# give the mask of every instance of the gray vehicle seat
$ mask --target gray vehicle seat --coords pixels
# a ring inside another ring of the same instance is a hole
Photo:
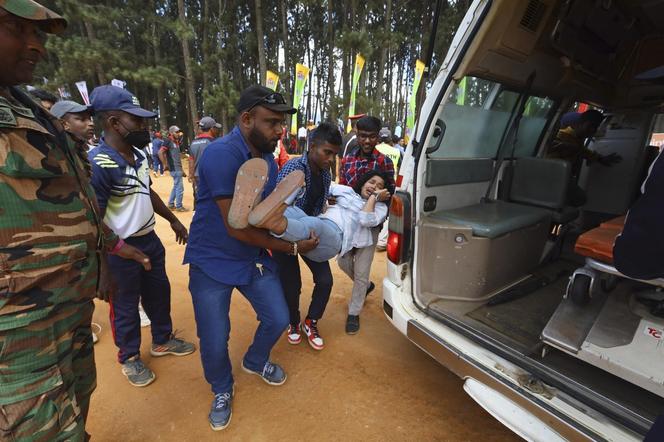
[[[486,202],[436,213],[431,215],[432,218],[470,227],[474,236],[486,238],[496,238],[508,233],[534,225],[548,218],[550,214],[548,210],[529,206],[501,201]]]
[[[509,201],[516,203],[545,209],[549,211],[553,222],[557,224],[567,224],[578,217],[580,211],[576,208],[567,206],[568,190],[571,180],[571,165],[566,160],[526,157],[515,160],[513,166],[511,186],[509,192]]]

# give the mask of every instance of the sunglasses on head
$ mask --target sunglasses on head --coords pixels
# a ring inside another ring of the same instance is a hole
[[[274,105],[279,104],[286,104],[285,100],[280,93],[272,93],[268,95],[257,100],[248,110],[250,110],[259,105],[264,104]]]

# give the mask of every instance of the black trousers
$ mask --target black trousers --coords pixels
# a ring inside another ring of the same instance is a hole
[[[290,323],[294,325],[300,323],[299,299],[302,285],[300,267],[298,257],[278,252],[273,252],[273,258],[277,262],[279,269],[279,276],[283,289],[289,311]],[[333,284],[333,278],[329,262],[317,262],[310,260],[306,257],[302,257],[305,263],[309,268],[313,275],[314,285],[311,302],[308,309],[307,318],[314,320],[319,320],[323,315],[330,296]]]

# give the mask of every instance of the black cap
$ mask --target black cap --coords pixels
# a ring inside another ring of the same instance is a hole
[[[254,85],[247,88],[241,93],[240,98],[236,107],[239,112],[245,112],[257,106],[261,106],[266,108],[275,112],[281,112],[289,114],[294,114],[298,111],[286,103],[285,99],[281,94],[261,85]]]

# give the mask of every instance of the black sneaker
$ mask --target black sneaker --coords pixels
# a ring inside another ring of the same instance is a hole
[[[375,288],[375,284],[374,283],[370,281],[369,285],[366,291],[365,297],[369,295]]]
[[[358,333],[360,326],[359,315],[348,315],[347,318],[345,329],[346,333],[352,335]]]

